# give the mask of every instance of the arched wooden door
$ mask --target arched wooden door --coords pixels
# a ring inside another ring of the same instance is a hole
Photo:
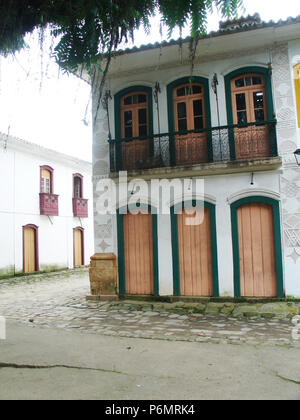
[[[190,224],[188,220],[191,216],[190,210],[187,206],[181,214],[175,214],[174,207],[171,214],[172,228],[173,262],[174,288],[174,294],[181,296],[198,296],[200,297],[219,296],[217,257],[216,227],[215,220],[215,206],[207,203],[200,209],[204,211],[203,221],[199,224]],[[192,207],[196,207],[195,202]]]
[[[146,92],[134,92],[123,96],[121,99],[121,125],[122,139],[130,139],[127,141],[122,141],[122,168],[125,170],[136,169],[138,165],[146,161],[150,155],[150,145],[148,135],[149,137],[149,123],[148,98]],[[133,138],[136,140],[129,140]]]
[[[123,216],[124,251],[125,273],[125,294],[146,295],[154,295],[154,275],[153,252],[153,219],[151,214],[131,214],[129,213]]]
[[[74,267],[79,267],[83,265],[84,265],[84,242],[83,231],[81,228],[77,228],[75,229],[74,230]]]
[[[239,255],[240,277],[240,284],[241,296],[246,297],[277,297],[278,293],[277,288],[277,280],[275,254],[273,207],[269,204],[258,202],[252,202],[241,206],[237,209],[238,227]]]
[[[249,73],[249,74],[237,76],[231,80],[231,84],[233,111],[233,123],[242,126],[234,129],[235,146],[236,160],[266,157],[270,156],[270,146],[268,125],[262,123],[268,120],[267,109],[266,94],[265,77],[261,74]]]
[[[24,273],[29,273],[33,272],[38,271],[38,266],[37,243],[37,228],[31,225],[23,227],[23,269]]]
[[[174,115],[174,126],[176,132],[183,132],[195,130],[202,130],[206,128],[206,115],[205,108],[204,85],[200,83],[186,83],[174,88],[173,93]],[[192,132],[185,134],[178,134],[175,139],[176,155],[176,164],[179,165],[194,164],[203,163],[208,161],[207,144],[207,136],[206,132]]]

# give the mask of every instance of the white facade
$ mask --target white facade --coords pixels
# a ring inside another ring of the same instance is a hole
[[[84,228],[84,264],[89,264],[89,259],[93,252],[93,233],[92,210],[93,205],[91,175],[91,164],[86,162],[36,145],[13,137],[0,134],[0,197],[0,277],[23,273],[23,227],[27,225],[34,225],[38,227],[38,245],[39,271],[53,271],[57,269],[70,268],[74,267],[73,238],[73,229],[79,227]],[[50,166],[53,170],[53,193],[58,195],[58,216],[40,215],[40,167],[45,165]],[[73,176],[79,172],[83,177],[83,192],[84,198],[88,199],[89,211],[89,218],[83,218],[73,217]]]
[[[193,71],[193,75],[208,79],[211,111],[211,127],[218,127],[216,97],[210,86],[213,76],[217,74],[221,126],[228,125],[225,83],[225,76],[236,70],[251,67],[259,67],[272,71],[271,79],[274,110],[277,121],[277,132],[278,158],[256,165],[252,163],[236,169],[225,164],[211,164],[186,168],[164,168],[132,172],[128,174],[129,179],[140,178],[150,181],[151,178],[203,178],[205,182],[205,200],[216,205],[216,219],[219,289],[219,296],[234,296],[233,242],[231,224],[231,204],[242,198],[254,196],[267,197],[279,202],[281,222],[283,276],[284,292],[286,296],[300,297],[300,168],[296,164],[294,152],[300,145],[300,130],[297,123],[296,106],[293,78],[293,65],[300,62],[300,18],[293,21],[249,30],[245,29],[237,33],[228,33],[200,40],[197,48]],[[107,82],[107,88],[111,91],[112,97],[120,91],[133,86],[143,86],[153,88],[158,81],[161,89],[159,96],[160,124],[160,133],[169,133],[167,86],[172,82],[183,77],[189,77],[191,70],[188,43],[184,43],[182,49],[175,43],[160,48],[155,46],[139,50],[121,53],[114,58]],[[166,215],[158,215],[158,251],[159,295],[173,295],[173,285],[171,218]],[[94,202],[100,197],[97,187],[98,180],[108,177],[117,178],[109,170],[108,122],[105,110],[101,110],[97,116],[97,123],[94,132],[93,159]],[[117,224],[115,215],[100,216],[95,209],[95,251],[118,253]],[[115,138],[115,104],[113,99],[109,105],[111,136]],[[153,133],[158,134],[158,117],[155,105],[153,111]]]

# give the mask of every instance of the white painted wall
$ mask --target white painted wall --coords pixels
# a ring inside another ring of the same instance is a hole
[[[292,60],[295,55],[300,54],[300,36],[295,34],[296,41],[282,42],[277,33],[276,42],[266,41],[265,48],[263,32],[260,36],[260,46],[254,50],[249,47],[252,38],[257,40],[258,35],[253,30],[247,34],[247,46],[239,34],[236,51],[225,56],[222,49],[222,41],[204,41],[210,44],[216,55],[210,55],[208,46],[205,54],[198,46],[201,58],[196,59],[193,75],[207,77],[211,83],[213,75],[217,74],[219,83],[218,88],[220,111],[220,125],[227,125],[227,119],[224,76],[236,69],[248,66],[260,66],[267,67],[271,62],[273,69],[272,79],[274,106],[278,122],[277,134],[279,151],[283,161],[282,169],[255,173],[254,178],[254,185],[251,185],[251,172],[229,175],[205,176],[205,193],[215,198],[216,206],[219,282],[221,296],[233,296],[233,266],[230,201],[251,195],[265,195],[280,201],[282,224],[284,278],[286,294],[300,298],[300,169],[296,166],[293,153],[297,145],[300,146],[300,130],[296,127],[295,99],[292,76]],[[159,100],[161,132],[168,132],[167,97],[167,85],[173,81],[190,75],[190,66],[178,63],[160,68],[156,49],[144,52],[131,54],[116,59],[115,69],[119,64],[119,70],[108,78],[107,86],[114,95],[122,89],[135,85],[155,86],[155,82],[159,81],[161,89]],[[170,218],[166,216],[158,216],[159,285],[160,295],[173,294],[171,238]],[[96,129],[94,133],[94,185],[101,178],[109,176],[109,157],[107,144],[108,126],[105,112],[101,111],[97,119]],[[110,250],[117,254],[117,239],[115,216],[111,223],[111,237],[106,239]],[[210,96],[212,120],[212,126],[218,126],[218,119],[215,95],[210,87]],[[114,101],[111,101],[109,110],[112,136],[115,136]],[[157,66],[155,71],[143,68],[142,64],[145,56],[153,57],[152,66]],[[95,238],[99,240],[106,221],[95,223]],[[157,112],[154,103],[153,116],[154,133],[158,133]],[[297,240],[292,244],[288,238],[291,229]],[[101,248],[96,246],[96,252],[105,252]],[[163,54],[168,55],[168,47],[163,49]],[[220,47],[219,51],[213,42],[219,42]],[[228,38],[224,37],[224,47]],[[127,66],[122,66],[123,60]],[[95,192],[95,198],[99,197]]]
[[[0,248],[0,276],[6,273],[23,272],[23,248],[22,227],[28,224],[38,225],[39,247],[39,262],[40,270],[58,268],[73,268],[73,227],[84,227],[85,249],[85,264],[89,264],[90,258],[93,254],[94,242],[92,212],[93,214],[93,200],[91,176],[91,164],[17,139],[1,135],[0,140]],[[59,216],[49,216],[40,215],[39,201],[40,185],[40,168],[43,164],[54,168],[54,186],[53,193],[59,195]],[[83,177],[83,197],[89,200],[89,217],[80,219],[73,217],[72,199],[73,195],[73,173],[80,173]]]

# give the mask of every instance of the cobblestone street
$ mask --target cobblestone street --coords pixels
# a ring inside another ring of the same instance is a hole
[[[204,314],[180,315],[152,310],[140,311],[124,309],[124,305],[110,304],[103,302],[87,302],[85,298],[89,293],[89,280],[87,269],[50,274],[38,275],[27,277],[22,277],[0,282],[0,315],[10,319],[33,326],[64,329],[68,331],[79,330],[88,333],[101,335],[138,338],[202,342],[262,345],[268,345],[300,347],[300,341],[292,339],[292,331],[293,325],[290,319],[237,318],[229,317],[219,314]]]

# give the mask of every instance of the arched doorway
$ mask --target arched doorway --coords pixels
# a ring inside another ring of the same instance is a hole
[[[84,265],[84,229],[79,227],[74,229],[74,267],[79,267]]]
[[[30,224],[23,227],[23,272],[28,273],[35,272],[39,270],[38,252],[38,227]]]
[[[281,297],[284,295],[283,286],[281,241],[279,207],[279,203],[274,200],[264,197],[251,197],[240,200],[232,205],[232,218],[233,240],[235,283],[235,293],[236,297]]]

